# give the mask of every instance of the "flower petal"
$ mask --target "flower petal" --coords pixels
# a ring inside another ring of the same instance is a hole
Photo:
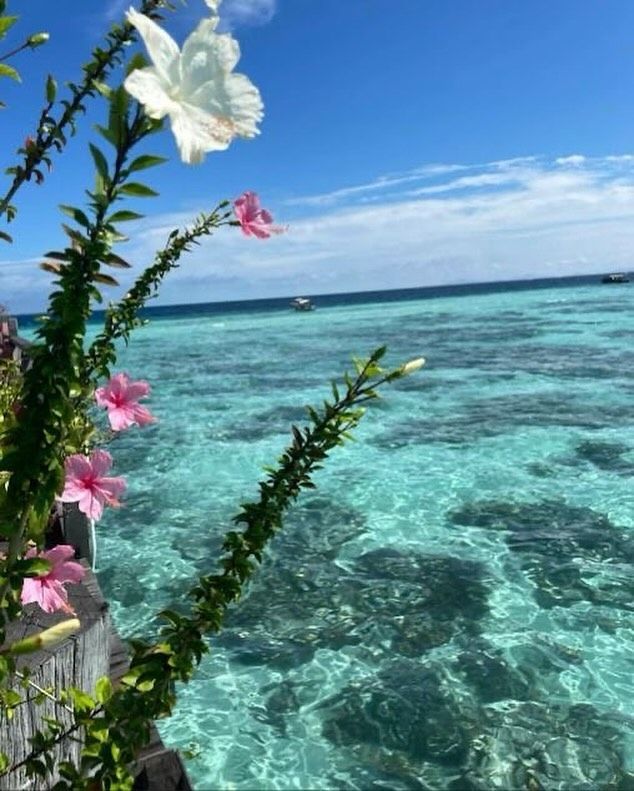
[[[112,456],[108,451],[97,448],[91,452],[90,459],[93,477],[100,477],[110,470],[112,463]]]
[[[159,76],[167,83],[172,84],[178,80],[178,65],[180,58],[180,48],[167,32],[147,16],[138,12],[134,8],[130,8],[126,15],[128,20],[137,30],[145,45]]]
[[[192,105],[184,104],[178,112],[170,114],[171,126],[183,161],[189,164],[196,164],[203,161],[205,153],[214,150],[226,150],[234,136],[234,130],[230,121],[221,118],[217,118]]]
[[[41,600],[41,593],[43,585],[41,578],[25,578],[23,581],[22,589],[20,597],[22,604],[34,603],[34,602],[39,604]]]
[[[50,579],[54,579],[61,583],[78,583],[85,577],[85,569],[80,563],[73,561],[65,561],[50,577]]]
[[[90,518],[97,520],[101,518],[103,511],[103,501],[99,499],[98,495],[93,494],[93,491],[87,489],[78,502],[78,506],[79,510]]]
[[[52,562],[52,571],[54,571],[55,567],[75,557],[75,550],[73,546],[66,544],[59,544],[48,550],[41,553],[42,557]]]
[[[47,580],[43,582],[39,604],[46,613],[53,613],[61,610],[70,613],[74,612],[68,603],[68,596],[67,592],[61,583]]]
[[[122,431],[134,425],[135,421],[133,415],[131,406],[124,406],[122,407],[113,408],[108,411],[108,420],[113,431]]]
[[[67,481],[62,492],[57,499],[62,502],[76,502],[83,497],[87,487],[80,481],[74,480]]]
[[[110,396],[109,391],[107,387],[101,387],[95,389],[95,400],[98,406],[103,408],[107,407],[110,403]]]
[[[240,57],[239,43],[229,34],[216,34],[215,29],[218,19],[203,19],[184,43],[180,65],[180,78],[184,97],[189,98],[193,92],[206,82],[211,81],[218,83],[235,67]]]
[[[126,389],[126,399],[136,401],[140,398],[150,395],[150,386],[148,382],[144,380],[136,380],[138,381],[129,382]]]
[[[65,459],[65,474],[67,479],[78,479],[80,480],[92,474],[92,467],[88,457],[82,454],[73,454]]]
[[[178,106],[167,93],[165,85],[161,80],[156,70],[152,66],[141,69],[136,69],[125,79],[124,86],[127,91],[144,106],[144,110],[149,117],[157,120],[162,118]]]
[[[233,129],[233,135],[248,138],[260,134],[257,125],[263,118],[263,104],[259,91],[244,74],[228,74],[221,83],[212,81],[204,83],[188,98],[189,102],[213,115],[230,119]]]
[[[147,408],[139,404],[134,404],[131,409],[134,421],[137,425],[142,426],[156,422],[156,419]]]
[[[70,545],[57,545],[51,549],[42,553],[42,557],[48,560],[52,563],[52,568],[46,576],[49,581],[67,582],[71,582],[75,583],[81,581],[85,575],[85,570],[81,564],[74,561],[75,553],[74,547]]]
[[[108,477],[101,478],[96,482],[94,492],[95,497],[111,506],[117,506],[120,504],[118,498],[126,490],[127,486],[126,480],[122,477]]]

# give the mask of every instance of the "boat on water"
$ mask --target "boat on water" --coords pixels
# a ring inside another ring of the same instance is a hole
[[[606,275],[602,278],[601,282],[606,284],[619,283],[625,283],[629,282],[629,278],[625,274],[621,273],[615,273]]]
[[[315,307],[309,298],[297,297],[291,301],[290,305],[294,310],[299,311],[311,311],[315,309]]]

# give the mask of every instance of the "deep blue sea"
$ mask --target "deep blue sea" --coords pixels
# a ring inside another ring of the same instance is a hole
[[[634,585],[632,576],[634,511],[634,284],[604,285],[592,279],[316,298],[317,311],[295,314],[284,301],[156,309],[120,357],[120,368],[153,384],[150,406],[161,422],[120,436],[109,448],[130,485],[124,506],[98,523],[98,576],[123,635],[142,635],[153,612],[181,601],[198,573],[213,570],[222,538],[240,501],[254,497],[263,466],[274,461],[290,439],[290,423],[304,423],[304,404],[319,403],[351,358],[387,343],[393,365],[423,354],[428,361],[423,371],[386,389],[382,401],[370,406],[353,443],[335,451],[310,492],[294,506],[243,601],[234,608],[193,683],[181,691],[176,715],[159,728],[167,744],[188,752],[187,768],[197,789],[538,789],[572,791],[634,787]]]

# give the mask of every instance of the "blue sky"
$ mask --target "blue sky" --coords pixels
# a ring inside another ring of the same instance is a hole
[[[140,271],[173,228],[220,200],[253,188],[290,232],[264,243],[227,230],[204,243],[163,286],[162,303],[207,301],[559,275],[634,268],[634,4],[629,0],[533,0],[529,3],[487,0],[226,0],[221,6],[223,25],[239,39],[243,55],[238,68],[261,89],[266,114],[257,140],[235,142],[227,152],[211,154],[200,167],[180,164],[170,132],[152,140],[149,151],[170,156],[170,164],[146,173],[161,197],[129,205],[146,212],[146,219],[127,226],[131,241],[119,249]],[[50,44],[13,60],[23,73],[23,85],[0,83],[6,104],[0,129],[4,167],[13,163],[12,152],[34,126],[48,71],[62,81],[78,78],[80,66],[110,20],[119,18],[130,2],[114,0],[100,2],[13,0],[8,9],[22,16],[14,38],[42,29],[51,32]],[[62,244],[57,203],[80,203],[92,177],[86,145],[106,108],[99,100],[90,105],[87,119],[43,186],[28,185],[18,195],[19,216],[11,229],[16,243],[0,248],[0,299],[18,312],[43,307],[50,277],[36,267],[43,253]],[[207,10],[202,0],[190,0],[165,22],[180,44]]]

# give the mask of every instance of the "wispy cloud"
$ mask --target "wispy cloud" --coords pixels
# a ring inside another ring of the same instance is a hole
[[[226,31],[245,26],[257,26],[266,24],[272,20],[277,10],[277,0],[223,0],[219,7],[220,24],[218,29]],[[131,0],[109,0],[103,12],[106,21],[111,22],[122,19],[126,10],[133,4]],[[196,12],[200,11],[199,17],[209,15],[209,8],[201,2],[200,7],[196,8]],[[192,4],[192,15],[194,5]]]
[[[161,302],[204,301],[326,292],[421,286],[448,283],[547,276],[634,269],[634,155],[627,154],[598,159],[559,157],[559,161],[535,157],[473,165],[433,165],[368,181],[366,185],[334,189],[328,202],[274,207],[277,220],[291,223],[288,234],[264,242],[246,239],[234,229],[224,229],[185,257],[181,267],[171,275],[162,291]],[[133,241],[120,251],[135,265],[135,272],[151,261],[155,249],[163,244],[170,230],[187,223],[190,215],[182,212],[148,218],[129,228]],[[30,265],[0,264],[0,274],[4,288],[0,301],[9,300],[15,309],[34,309],[34,293],[45,294],[42,278],[48,277]]]
[[[384,175],[366,183],[335,189],[329,192],[292,198],[287,201],[288,205],[328,206],[359,197],[365,201],[378,199],[371,196],[381,196],[397,187],[407,184],[436,181],[449,174],[460,172],[470,172],[483,171],[483,178],[492,180],[497,172],[504,173],[510,171],[514,171],[517,167],[535,162],[536,157],[530,156],[496,161],[484,164],[452,164],[438,163],[425,165],[403,173]],[[441,183],[435,186],[422,187],[417,190],[410,190],[407,194],[411,195],[447,191],[448,187]]]
[[[276,0],[223,0],[219,9],[221,22],[220,29],[228,30],[243,26],[257,26],[266,24],[271,21],[275,14],[277,5]]]
[[[562,166],[569,166],[576,167],[584,165],[586,161],[586,157],[582,155],[576,154],[566,156],[564,157],[560,157],[555,160],[555,164]]]

